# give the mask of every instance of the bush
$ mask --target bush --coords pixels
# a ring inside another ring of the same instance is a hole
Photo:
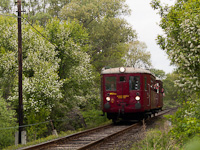
[[[170,135],[166,132],[163,130],[156,129],[152,129],[152,130],[146,132],[146,137],[141,141],[133,145],[132,150],[139,150],[137,149],[144,150],[156,150],[154,149],[158,150],[173,149],[174,149],[178,147],[180,147],[176,145],[176,141],[172,139]]]
[[[176,139],[180,140],[184,143],[191,139],[194,135],[200,133],[200,119],[199,121],[200,115],[200,111],[199,113],[200,105],[200,99],[195,99],[195,97],[192,97],[191,99],[186,102],[183,102],[182,106],[179,108],[175,114],[167,117],[172,121],[173,127],[173,128],[170,132]]]
[[[44,108],[42,108],[38,111],[40,112],[31,111],[27,117],[27,121],[26,119],[27,124],[33,124],[38,123],[37,125],[33,125],[29,127],[26,128],[27,134],[27,140],[29,141],[33,141],[37,139],[42,138],[48,135],[47,133],[48,131],[48,126],[49,122],[47,123],[45,123],[46,119],[49,115],[50,112]]]
[[[131,150],[166,150],[179,149],[180,145],[177,141],[177,140],[173,138],[174,137],[170,134],[171,127],[170,127],[168,122],[161,120],[161,123],[159,120],[158,124],[159,128],[146,130],[146,126],[144,125],[143,124],[143,129],[140,133],[141,140],[140,141],[136,141],[133,145]]]
[[[15,115],[14,110],[11,109],[9,104],[7,103],[6,102],[3,98],[0,97],[0,149],[1,149],[7,146],[14,144],[14,140],[15,140],[14,136],[15,130],[14,128],[8,129],[8,127],[15,127],[16,125],[16,118],[14,118]]]
[[[173,100],[164,100],[164,102],[163,100],[164,104],[163,108],[166,109],[174,108],[179,106],[179,103],[177,101]]]
[[[107,121],[109,120],[105,117],[107,116],[100,116],[102,115],[102,111],[101,110],[91,109],[92,110],[87,110],[82,112],[83,117],[88,128],[89,127],[97,126]]]
[[[184,145],[184,150],[199,150],[200,148],[200,137],[198,136],[196,136],[193,138],[188,142]]]

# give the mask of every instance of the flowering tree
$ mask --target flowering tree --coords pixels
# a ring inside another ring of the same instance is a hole
[[[184,140],[191,137],[200,132],[200,122],[199,107],[200,81],[200,21],[200,1],[196,0],[177,0],[174,6],[169,7],[167,6],[163,7],[158,0],[153,0],[151,4],[154,9],[159,9],[162,19],[160,25],[166,35],[159,35],[157,39],[159,44],[167,53],[173,64],[177,65],[179,78],[176,83],[181,89],[180,94],[178,97],[182,106],[173,117],[171,115],[171,119],[174,125],[172,132],[178,139],[182,138]]]
[[[82,29],[82,26],[74,22],[60,21],[57,18],[48,23],[45,29],[36,25],[35,26],[48,40],[44,38],[30,26],[23,23],[23,98],[25,122],[27,124],[42,122],[48,119],[55,119],[67,117],[68,112],[74,108],[82,108],[92,104],[96,106],[98,105],[98,89],[94,85],[95,76],[97,76],[93,71],[92,65],[90,63],[90,57],[86,52],[89,48],[87,40],[89,39],[86,31]],[[18,73],[17,52],[17,24],[16,20],[1,17],[0,28],[2,32],[0,34],[0,51],[0,86],[3,93],[3,97],[14,105],[17,110],[18,92],[18,78],[17,71]],[[35,138],[39,135],[43,135],[47,128],[46,125],[40,125],[40,130],[37,135],[32,134],[33,136],[28,139]],[[32,127],[27,131],[34,133],[38,126]]]
[[[23,43],[23,99],[24,109],[25,123],[31,124],[35,121],[40,122],[45,120],[49,118],[51,111],[54,106],[56,100],[62,99],[62,94],[60,90],[63,83],[59,79],[57,72],[59,65],[60,59],[56,57],[57,53],[54,48],[49,42],[45,40],[31,29],[30,26],[23,25],[23,37],[22,35]],[[18,92],[18,83],[17,85],[18,78],[17,71],[18,73],[17,52],[17,23],[15,23],[10,19],[6,19],[1,17],[1,24],[0,28],[2,32],[0,33],[1,43],[0,41],[1,46],[0,63],[1,76],[0,81],[4,84],[9,85],[9,90],[3,86],[2,89],[5,94],[8,101],[13,103],[17,110]],[[42,29],[38,27],[39,30],[43,30]],[[37,117],[41,115],[43,117]],[[36,121],[35,118],[39,118]]]
[[[38,113],[40,108],[45,107],[50,111],[53,106],[53,100],[58,99],[63,97],[59,89],[63,85],[59,78],[56,72],[59,66],[58,64],[60,60],[56,57],[56,53],[53,46],[31,30],[30,27],[24,26],[24,33],[22,38],[24,39],[23,46],[23,78],[24,108],[25,112],[29,113],[29,110],[34,110]],[[9,81],[9,77],[12,76],[14,80],[12,92],[8,99],[12,101],[17,99],[17,95],[18,88],[16,83],[17,77],[17,40],[16,25],[12,25],[8,26],[6,24],[0,27],[2,32],[1,33],[1,41],[7,41],[5,47],[4,46],[5,42],[1,48],[5,49],[5,53],[1,53],[1,60],[0,58],[1,64],[2,76],[8,79]]]
[[[64,101],[70,105],[77,106],[81,105],[82,104],[87,101],[86,96],[91,90],[91,85],[94,85],[94,80],[95,76],[94,76],[92,67],[90,63],[90,58],[88,54],[85,52],[89,50],[88,39],[88,35],[86,31],[81,28],[83,27],[75,22],[68,23],[67,21],[62,21],[62,24],[58,19],[54,19],[49,23],[47,25],[47,35],[51,42],[55,44],[56,46],[56,50],[58,54],[58,56],[61,60],[59,64],[60,65],[59,70],[59,75],[61,79],[64,83],[64,85],[62,89],[64,96]]]
[[[199,24],[200,17],[199,12],[200,14],[199,5],[200,7],[200,2],[196,0],[190,0],[186,1],[182,0],[178,0],[174,6],[168,7],[167,6],[163,7],[157,0],[151,2],[153,8],[160,9],[160,13],[162,18],[160,25],[166,35],[159,35],[157,39],[159,44],[162,49],[166,50],[167,53],[173,64],[175,64],[178,68],[179,73],[181,77],[179,81],[177,82],[182,89],[182,90],[186,90],[191,92],[188,93],[190,94],[195,91],[197,92],[200,91],[200,75],[199,77],[200,71],[200,22]]]

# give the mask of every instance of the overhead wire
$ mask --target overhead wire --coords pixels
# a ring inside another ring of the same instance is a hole
[[[2,16],[7,16],[12,17],[19,18],[21,17],[9,15],[4,14],[0,14]]]
[[[68,121],[73,119],[60,119],[58,120],[49,120],[42,122],[40,122],[32,124],[24,125],[20,126],[16,126],[10,127],[0,128],[0,130],[14,129],[16,128],[23,127],[28,127],[38,125],[47,123],[52,122],[63,122]]]
[[[4,128],[0,128],[0,130],[12,129],[22,127],[27,127],[37,125],[47,123],[52,121],[44,121],[46,122],[42,122],[33,124],[24,125],[20,126],[8,127]]]
[[[23,19],[34,29],[44,38],[53,45],[56,47],[54,48],[59,48],[53,43],[46,37],[38,30],[33,26],[34,25],[30,23],[26,18],[22,17],[22,19]]]
[[[22,17],[12,15],[14,16],[11,15],[1,14],[0,14],[1,16],[5,16],[18,18],[22,18],[23,19],[35,30],[46,40],[50,43],[56,48],[59,48],[46,37],[38,30],[32,25],[34,24],[32,24],[25,18],[21,16]]]

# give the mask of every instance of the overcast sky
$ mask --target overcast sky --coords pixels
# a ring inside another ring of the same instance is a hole
[[[127,17],[126,16],[126,20],[134,27],[132,28],[136,30],[138,36],[138,40],[146,43],[147,47],[147,51],[150,51],[151,55],[151,60],[154,68],[156,69],[160,69],[165,71],[165,73],[169,73],[173,71],[174,67],[170,65],[170,61],[167,57],[167,55],[164,51],[160,49],[159,45],[156,44],[156,40],[155,40],[158,34],[162,34],[163,33],[161,29],[158,24],[160,20],[160,16],[156,13],[156,11],[151,8],[150,4],[149,4],[151,0],[126,0],[126,2],[129,6],[129,7],[132,11],[131,16]],[[161,0],[165,3],[170,5],[174,4],[174,0]]]

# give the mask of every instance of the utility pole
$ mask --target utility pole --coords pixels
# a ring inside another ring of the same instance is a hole
[[[21,21],[21,0],[19,0],[17,1],[18,9],[18,80],[19,78],[18,85],[18,89],[19,99],[18,114],[19,120],[18,118],[19,124],[19,137],[18,141],[20,145],[22,142],[22,140],[21,140],[23,128],[21,127],[23,124],[23,105],[22,88],[22,38]]]

